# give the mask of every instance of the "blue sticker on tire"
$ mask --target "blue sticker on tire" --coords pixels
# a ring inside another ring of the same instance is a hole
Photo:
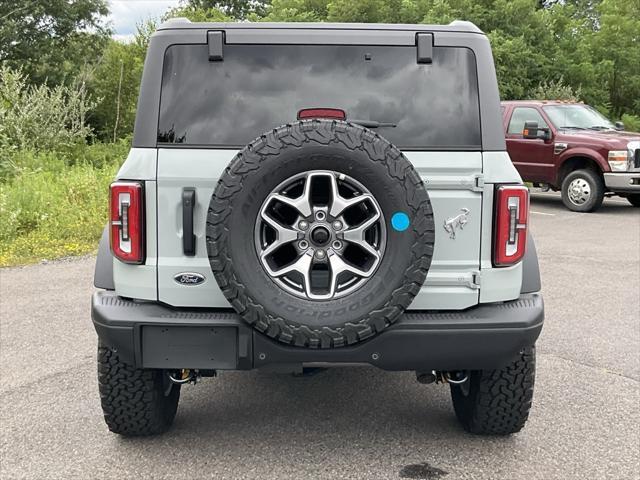
[[[401,232],[405,231],[410,225],[410,221],[409,217],[406,213],[402,212],[395,212],[391,218],[391,225],[394,230]]]

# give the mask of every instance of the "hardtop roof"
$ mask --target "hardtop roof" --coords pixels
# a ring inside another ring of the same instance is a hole
[[[399,31],[446,32],[485,34],[473,22],[456,20],[447,25],[413,24],[356,23],[331,23],[317,22],[313,23],[299,22],[229,22],[225,23],[207,22],[194,22],[182,17],[178,17],[166,21],[159,26],[157,30],[192,30],[196,29],[209,30],[248,29],[291,29],[302,30],[306,29],[313,30],[356,30]]]

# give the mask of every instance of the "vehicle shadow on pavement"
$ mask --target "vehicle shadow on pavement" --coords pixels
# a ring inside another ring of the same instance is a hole
[[[461,446],[479,450],[475,453],[482,456],[487,445],[494,444],[498,448],[506,448],[514,442],[514,437],[480,437],[465,433],[457,422],[451,403],[448,385],[424,385],[417,383],[413,372],[386,372],[373,368],[342,368],[330,369],[308,377],[259,372],[223,372],[218,378],[205,380],[202,384],[184,389],[175,423],[171,431],[156,439],[118,439],[125,444],[151,443],[180,445],[180,449],[204,449],[213,455],[238,456],[238,448],[258,448],[251,452],[253,462],[256,455],[268,463],[284,455],[301,457],[300,463],[313,465],[314,461],[353,464],[353,458],[365,456],[376,462],[397,464],[399,472],[426,472],[430,475],[444,475],[442,459],[424,453],[430,449],[460,451]],[[328,456],[319,461],[316,452],[323,452]],[[438,478],[434,476],[404,477],[400,478]]]
[[[413,372],[386,372],[371,368],[335,368],[307,377],[259,372],[223,372],[218,378],[205,380],[202,384],[184,389],[174,426],[169,432],[158,438],[132,439],[117,438],[121,447],[143,448],[157,452],[154,447],[174,445],[184,451],[197,451],[202,455],[209,455],[218,467],[225,457],[236,458],[244,448],[254,470],[277,463],[277,469],[318,467],[322,465],[354,474],[353,465],[371,462],[394,477],[427,479],[438,478],[453,472],[447,465],[455,464],[455,458],[443,458],[442,451],[450,451],[454,457],[461,448],[472,449],[477,457],[491,456],[491,443],[497,449],[508,448],[515,441],[514,437],[480,437],[466,434],[457,422],[451,403],[448,385],[418,385]]]
[[[396,429],[406,433],[407,429],[418,431],[458,430],[449,395],[449,386],[428,386],[417,384],[414,373],[396,373],[380,371],[373,368],[337,368],[323,371],[313,376],[297,377],[292,375],[261,372],[240,373],[228,372],[190,391],[185,389],[174,428],[179,431],[183,426],[189,429],[197,429],[200,435],[210,433],[213,439],[221,432],[241,438],[248,433],[243,427],[255,433],[262,431],[271,437],[282,435],[282,441],[289,442],[292,434],[321,435],[325,433],[347,435],[383,432],[387,434]],[[222,385],[224,392],[216,392]]]

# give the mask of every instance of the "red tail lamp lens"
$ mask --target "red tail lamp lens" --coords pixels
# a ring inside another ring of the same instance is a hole
[[[110,243],[112,252],[114,256],[125,263],[140,264],[144,262],[144,238],[143,197],[144,191],[141,183],[133,182],[114,182],[110,188]]]
[[[529,207],[529,193],[527,188],[519,185],[513,186],[501,186],[496,191],[496,223],[494,243],[494,266],[507,266],[515,264],[522,259],[525,253],[527,236]]]

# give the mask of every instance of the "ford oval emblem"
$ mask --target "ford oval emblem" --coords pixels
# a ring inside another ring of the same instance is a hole
[[[182,272],[184,273],[179,273],[174,276],[174,281],[181,285],[189,286],[193,286],[201,284],[206,280],[205,276],[199,273],[191,272]]]

